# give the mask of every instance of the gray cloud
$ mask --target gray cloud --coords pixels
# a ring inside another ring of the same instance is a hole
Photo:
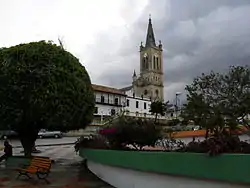
[[[170,1],[151,1],[145,9],[144,12],[133,25],[128,35],[121,43],[119,50],[119,56],[123,57],[120,63],[121,67],[113,72],[103,73],[100,78],[109,84],[119,86],[131,83],[131,76],[134,67],[138,68],[139,60],[138,46],[141,40],[145,40],[146,31],[148,19],[148,13],[152,12],[154,31],[157,39],[161,39],[164,45],[165,95],[167,99],[172,99],[176,91],[183,91],[186,84],[190,83],[194,77],[199,75],[203,72],[208,72],[212,69],[218,71],[227,69],[229,65],[241,65],[250,64],[250,1],[246,0],[223,0],[219,1],[215,0],[206,1],[194,0],[185,1],[179,0],[172,0]],[[122,67],[128,67],[123,70]]]

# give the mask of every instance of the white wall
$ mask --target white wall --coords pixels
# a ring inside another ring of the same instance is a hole
[[[103,92],[95,91],[96,100],[97,104],[96,105],[97,109],[97,113],[94,113],[95,116],[111,116],[111,110],[114,109],[116,113],[120,113],[120,112],[125,110],[126,111],[125,115],[130,116],[145,117],[150,118],[154,118],[155,116],[151,114],[150,109],[151,102],[148,98],[134,97],[133,96],[133,90],[131,89],[132,90],[126,91],[127,96],[120,95],[114,94],[110,94]],[[100,104],[101,100],[101,96],[104,96],[104,103],[107,103],[105,104]],[[119,107],[114,105],[115,102],[115,98],[118,98],[118,103]],[[164,119],[169,117],[166,116],[162,116],[164,117],[157,117],[160,119]],[[127,106],[127,99],[129,102],[129,106]],[[136,102],[138,102],[138,109],[136,106]],[[146,110],[144,107],[144,102],[146,105]],[[110,105],[106,104],[109,103]]]
[[[96,104],[97,110],[98,108],[98,113],[94,113],[94,115],[98,115],[102,116],[100,115],[106,116],[110,116],[111,114],[111,109],[114,109],[116,112],[117,113],[121,111],[122,109],[122,107],[112,106],[110,105]]]
[[[198,180],[187,178],[156,174],[157,173],[150,173],[115,167],[104,165],[90,161],[88,161],[87,164],[89,169],[97,176],[101,179],[107,182],[111,185],[118,188],[245,188],[250,186],[231,185],[233,184],[215,182]]]
[[[131,89],[126,91],[125,94],[128,96],[133,97],[133,96],[134,91],[132,87]]]
[[[104,98],[104,103],[115,104],[115,98],[118,98],[118,105],[123,105],[125,102],[125,96],[116,94],[112,94],[103,92],[95,91],[96,102],[101,102],[101,96],[105,97]]]
[[[126,96],[122,95],[106,93],[104,92],[95,91],[96,103],[97,111],[98,112],[93,114],[95,115],[106,116],[110,116],[111,114],[111,110],[114,109],[116,113],[120,112],[122,110],[122,106],[124,106],[126,101]],[[104,98],[104,104],[99,104],[103,101],[101,101],[101,96],[105,97]],[[118,105],[119,106],[115,105],[115,98],[119,99],[118,100]]]
[[[127,111],[132,112],[136,113],[136,112],[144,114],[144,113],[149,114],[150,109],[151,101],[147,99],[137,98],[129,97],[129,95],[126,99],[126,105],[125,110],[129,110]],[[129,106],[127,105],[127,101],[129,101]],[[137,108],[136,103],[138,103],[138,107]],[[145,106],[146,108],[146,109],[144,108]]]
[[[143,116],[146,112],[147,115],[152,114],[148,111],[150,111],[150,107],[151,103],[150,99],[146,98],[143,98],[136,96],[134,98],[133,94],[133,88],[130,90],[126,91],[127,98],[126,99],[126,105],[125,110],[128,110],[133,117],[135,113],[140,113],[137,115],[142,114]],[[138,107],[136,106],[136,102],[138,102]],[[145,102],[146,107],[145,109],[144,104]],[[127,101],[129,101],[129,106],[127,102]]]

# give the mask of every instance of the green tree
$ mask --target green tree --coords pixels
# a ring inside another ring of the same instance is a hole
[[[248,66],[231,66],[228,72],[224,73],[216,73],[212,71],[208,75],[203,74],[199,77],[195,78],[192,84],[186,86],[187,93],[187,103],[184,108],[184,111],[182,115],[184,119],[193,120],[196,124],[201,126],[207,130],[207,136],[209,131],[213,132],[216,135],[218,135],[224,131],[226,126],[231,130],[236,129],[240,119],[246,120],[243,118],[250,113],[250,71]]]
[[[80,64],[78,59],[61,47],[56,45],[51,42],[40,41],[26,44],[22,44],[8,48],[4,48],[0,49],[0,101],[1,108],[0,115],[0,129],[11,129],[17,131],[26,155],[30,155],[39,131],[41,128],[56,129],[63,131],[73,130],[77,129],[84,128],[92,121],[95,102],[90,79],[88,74],[84,67]]]
[[[164,116],[169,110],[171,106],[169,103],[169,101],[166,102],[166,103],[159,101],[155,101],[151,103],[150,110],[151,113],[155,114],[155,124],[157,121],[158,115]]]

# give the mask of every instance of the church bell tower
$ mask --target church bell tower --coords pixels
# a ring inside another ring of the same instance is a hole
[[[135,83],[134,81],[133,83],[136,93],[136,95],[142,95],[149,98],[153,101],[157,100],[164,101],[164,82],[163,63],[162,52],[163,50],[162,45],[160,40],[157,46],[155,39],[152,23],[151,17],[149,17],[148,27],[147,29],[146,42],[144,46],[141,42],[140,49],[140,76]]]

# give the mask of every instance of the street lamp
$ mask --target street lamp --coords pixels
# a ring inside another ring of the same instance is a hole
[[[177,119],[178,105],[178,96],[179,96],[183,93],[179,92],[176,92],[175,96],[176,95],[175,101],[176,99],[175,109],[176,119]]]

